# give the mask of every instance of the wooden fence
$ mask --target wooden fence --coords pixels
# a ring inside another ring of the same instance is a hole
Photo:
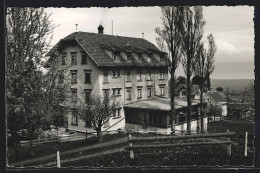
[[[42,139],[32,140],[32,146],[40,145],[43,144],[47,143],[60,142],[65,142],[70,141],[81,140],[87,138],[84,136],[60,136],[58,137],[54,137],[46,138]],[[30,145],[30,141],[20,141],[21,148],[22,147],[29,147]]]
[[[152,148],[156,148],[175,147],[187,146],[206,145],[216,145],[223,144],[227,145],[227,155],[230,156],[231,156],[231,148],[232,142],[229,138],[235,135],[235,132],[229,132],[229,130],[227,130],[227,133],[204,134],[187,135],[175,136],[168,136],[148,137],[131,137],[133,136],[129,135],[129,146],[126,146],[125,149],[130,151],[130,158],[134,158],[134,150],[139,149]],[[224,137],[227,139],[224,141],[216,141],[210,142],[212,141],[206,142],[196,142],[178,143],[163,143],[165,141],[172,140],[190,139],[207,138],[217,138]],[[159,141],[163,142],[158,144],[152,144],[152,142],[148,145],[132,145],[134,144],[132,143],[137,141]]]

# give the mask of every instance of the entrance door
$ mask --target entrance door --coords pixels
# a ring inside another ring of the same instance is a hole
[[[148,129],[148,120],[147,116],[148,118],[148,113],[146,112],[142,115],[144,116],[143,120],[142,129]]]

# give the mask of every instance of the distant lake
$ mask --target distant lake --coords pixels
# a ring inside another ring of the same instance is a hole
[[[255,77],[254,73],[216,73],[212,72],[214,73],[209,77],[212,79],[254,79]]]
[[[240,90],[242,90],[250,84],[250,81],[254,82],[254,79],[212,79],[211,77],[211,86],[213,89],[214,91],[217,87],[221,87],[225,90],[228,86],[230,90],[242,91]]]

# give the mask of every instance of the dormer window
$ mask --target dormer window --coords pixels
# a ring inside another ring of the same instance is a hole
[[[141,62],[142,62],[142,56],[140,56],[142,55],[138,56],[138,61]]]
[[[147,60],[148,60],[149,63],[151,61],[151,57],[149,55]]]
[[[131,53],[128,53],[127,56],[127,61],[130,62],[131,60]]]
[[[113,60],[115,61],[119,60],[119,53],[118,52],[114,52],[113,55]]]
[[[160,58],[160,62],[165,62],[165,58],[161,56]]]

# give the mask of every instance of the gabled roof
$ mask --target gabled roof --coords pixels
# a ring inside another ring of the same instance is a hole
[[[200,88],[199,89],[199,85],[192,85],[191,92],[192,97],[194,95],[196,95]],[[185,89],[186,90],[187,88],[187,84],[180,84],[177,88],[176,90],[177,94],[179,93],[181,89]]]
[[[128,62],[121,58],[119,61],[113,61],[105,51],[108,50],[114,52],[118,51],[138,53],[136,54],[144,53],[152,55],[154,53],[158,54],[165,57],[166,53],[159,51],[157,47],[151,43],[144,39],[140,38],[125,37],[119,36],[110,35],[93,33],[83,32],[75,32],[62,39],[48,52],[46,56],[51,56],[64,42],[69,41],[76,41],[89,55],[98,66],[166,66],[169,61],[168,61],[167,57],[165,62],[161,62],[154,57],[152,57],[150,62],[145,61],[139,62],[132,58],[132,62]]]

